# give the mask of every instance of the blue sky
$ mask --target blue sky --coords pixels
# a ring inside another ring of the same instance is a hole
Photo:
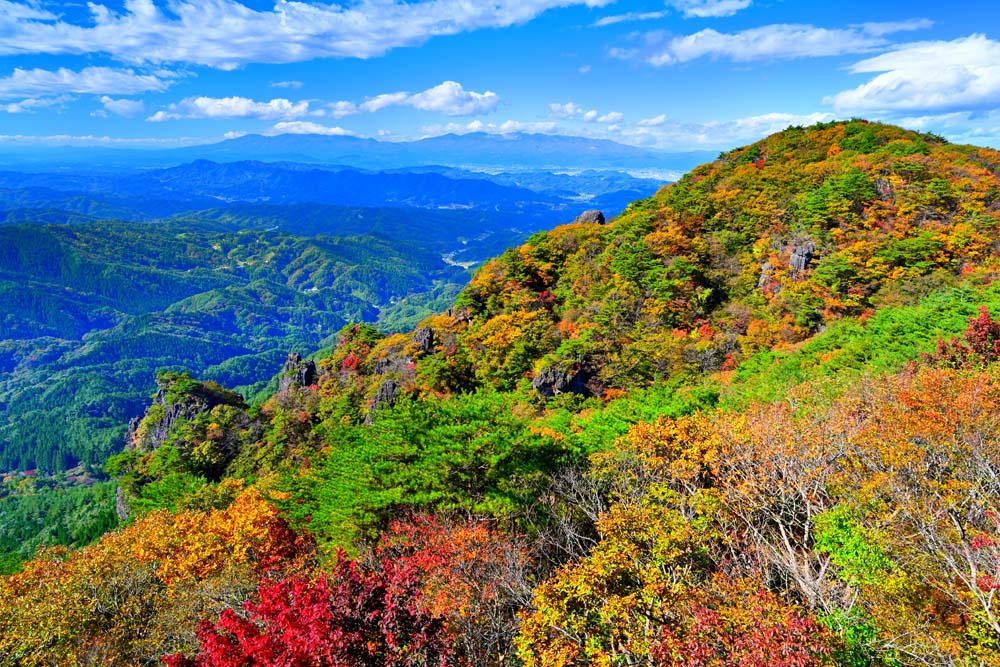
[[[722,149],[746,143],[789,125],[856,116],[885,120],[970,143],[1000,147],[1000,3],[995,0],[936,2],[761,0],[427,0],[365,0],[345,3],[212,0],[128,0],[124,2],[49,2],[45,0],[0,0],[0,143],[168,145],[214,141],[246,133],[328,133],[401,140],[454,132],[538,132],[582,135],[671,150]]]

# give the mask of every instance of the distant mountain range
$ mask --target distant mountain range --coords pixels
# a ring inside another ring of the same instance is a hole
[[[93,147],[57,147],[18,144],[0,146],[0,167],[43,169],[55,165],[83,165],[108,168],[155,168],[206,159],[218,162],[235,162],[249,160],[284,161],[375,169],[385,169],[426,165],[513,169],[614,169],[681,173],[715,155],[708,151],[673,153],[629,146],[606,140],[555,135],[470,133],[462,135],[453,134],[404,142],[391,142],[357,137],[292,134],[272,136],[249,135],[216,143],[171,149],[148,149]]]

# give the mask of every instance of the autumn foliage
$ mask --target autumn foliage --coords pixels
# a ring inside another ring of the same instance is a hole
[[[1000,662],[1000,323],[989,314],[1000,304],[996,231],[1000,216],[999,154],[883,125],[854,120],[793,129],[723,154],[604,225],[574,223],[540,234],[483,266],[453,307],[409,334],[384,335],[366,324],[342,328],[313,385],[284,388],[258,407],[233,404],[197,413],[166,436],[170,444],[121,457],[138,519],[82,551],[46,550],[0,583],[0,666],[167,664],[171,667],[439,666],[608,667],[980,667]],[[245,475],[259,487],[232,482]]]

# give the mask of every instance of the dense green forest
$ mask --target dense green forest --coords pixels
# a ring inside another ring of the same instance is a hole
[[[401,327],[425,314],[436,299],[451,297],[466,278],[464,269],[446,265],[434,251],[409,242],[376,236],[308,237],[267,230],[218,231],[193,221],[139,225],[121,222],[95,222],[72,226],[0,226],[0,332],[0,469],[64,470],[80,461],[98,465],[120,448],[127,421],[143,412],[157,369],[188,369],[253,394],[279,369],[289,350],[304,352],[322,347],[347,321],[385,319],[388,326]]]
[[[0,665],[199,665],[613,665],[821,667],[976,666],[1000,663],[1000,620],[994,599],[1000,583],[1000,442],[1000,290],[997,286],[1000,154],[889,126],[856,120],[794,128],[728,152],[606,223],[577,222],[535,235],[482,266],[449,307],[396,334],[357,321],[343,325],[312,358],[290,358],[262,401],[252,402],[199,373],[161,372],[151,404],[105,469],[120,485],[124,525],[81,550],[45,549],[0,582]]]

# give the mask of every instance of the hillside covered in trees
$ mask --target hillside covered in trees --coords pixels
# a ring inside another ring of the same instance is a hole
[[[788,130],[722,155],[608,222],[579,222],[543,232],[483,265],[447,311],[423,319],[412,331],[387,335],[361,322],[341,327],[330,348],[307,359],[289,356],[270,396],[259,402],[180,371],[160,374],[152,406],[129,430],[127,448],[106,463],[119,485],[116,504],[123,525],[81,550],[45,549],[0,580],[0,665],[383,665],[666,666],[881,667],[1000,663],[1000,319],[1000,234],[1000,153],[856,119]]]

